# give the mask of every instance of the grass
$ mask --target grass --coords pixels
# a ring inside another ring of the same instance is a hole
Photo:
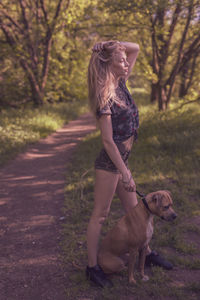
[[[19,109],[7,109],[1,110],[0,129],[0,166],[4,165],[7,161],[16,156],[20,152],[24,149],[27,144],[33,143],[40,139],[45,137],[62,126],[69,121],[76,118],[79,115],[87,110],[87,106],[85,102],[74,101],[69,103],[51,104],[47,104],[42,107],[37,108],[30,106]]]
[[[64,260],[69,276],[66,293],[68,299],[93,299],[97,300],[104,299],[139,299],[199,299],[199,287],[196,282],[200,272],[200,259],[198,247],[199,233],[199,227],[197,221],[200,217],[199,201],[200,191],[200,140],[199,136],[200,120],[200,106],[196,104],[184,106],[180,109],[175,104],[170,111],[159,113],[156,107],[147,103],[148,96],[141,93],[135,93],[135,98],[140,110],[140,125],[138,142],[134,145],[129,162],[138,190],[144,193],[148,193],[160,189],[170,190],[173,196],[175,209],[178,214],[177,220],[173,223],[167,223],[155,218],[155,227],[154,234],[151,244],[151,248],[155,249],[163,254],[175,264],[176,268],[172,271],[166,271],[155,267],[148,271],[150,275],[150,281],[145,283],[141,282],[136,272],[137,285],[131,287],[127,282],[127,272],[123,272],[119,275],[113,277],[114,288],[102,290],[91,286],[85,279],[84,269],[87,262],[86,237],[86,229],[93,205],[93,196],[94,174],[93,165],[95,158],[101,147],[100,135],[98,131],[87,136],[74,154],[73,163],[69,164],[66,181],[65,204],[63,210],[66,220],[63,224],[63,240],[62,245]],[[114,197],[109,217],[103,229],[102,236],[124,213],[118,199]]]

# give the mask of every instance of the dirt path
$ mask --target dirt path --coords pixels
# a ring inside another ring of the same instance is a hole
[[[67,163],[70,159],[71,154],[78,143],[85,135],[95,129],[94,121],[90,115],[87,114],[80,117],[78,120],[72,121],[63,128],[48,137],[29,147],[25,153],[19,155],[16,159],[0,170],[0,210],[1,208],[0,221],[1,225],[0,230],[1,243],[0,250],[0,300],[65,300],[65,288],[67,288],[67,275],[62,269],[59,264],[59,259],[60,251],[59,247],[61,223],[60,219],[62,216],[61,209],[63,205],[64,195],[65,175],[67,171]]]

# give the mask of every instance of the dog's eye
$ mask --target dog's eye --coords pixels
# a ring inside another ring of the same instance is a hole
[[[162,207],[165,209],[163,210],[168,210],[170,206],[170,205]]]

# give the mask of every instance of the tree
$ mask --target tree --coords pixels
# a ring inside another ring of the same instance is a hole
[[[199,78],[200,52],[200,43],[197,43],[197,44],[192,50],[188,49],[182,64],[179,70],[181,81],[180,79],[179,97],[181,98],[185,97],[188,93],[192,86],[194,86],[195,90],[200,93],[200,87],[198,91],[199,82]]]
[[[91,54],[91,45],[93,42],[93,37],[91,41],[90,31],[93,25],[91,16],[96,4],[96,0],[89,1],[87,0],[72,0],[68,9],[68,18],[63,21],[62,29],[55,37],[52,47],[52,54],[50,68],[49,80],[47,83],[47,89],[48,91],[47,96],[55,95],[55,98],[61,98],[65,101],[69,101],[82,100],[87,98],[87,70],[89,58]],[[60,95],[58,97],[58,90]]]
[[[42,105],[49,71],[49,66],[52,44],[56,31],[59,30],[59,17],[62,13],[66,13],[69,6],[70,0],[44,1],[46,0],[19,0],[15,1],[4,1],[4,3],[0,3],[0,28],[4,34],[5,40],[12,50],[12,55],[20,64],[25,73],[31,88],[33,101],[37,105]]]
[[[108,25],[114,23],[116,27],[120,26],[126,31],[137,32],[138,40],[142,47],[142,59],[139,58],[141,66],[148,71],[147,76],[151,81],[151,101],[158,101],[159,110],[165,110],[169,105],[174,88],[177,82],[178,76],[189,64],[191,69],[189,72],[190,76],[185,89],[187,93],[193,82],[194,67],[198,56],[200,44],[200,32],[198,28],[200,21],[199,15],[200,13],[200,0],[157,0],[153,1],[147,0],[143,0],[133,1],[129,0],[123,1],[115,0],[104,0],[104,6],[109,12]],[[187,83],[182,80],[182,85]],[[118,24],[115,23],[118,19]]]

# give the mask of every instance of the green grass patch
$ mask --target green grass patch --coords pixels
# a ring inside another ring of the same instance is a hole
[[[176,106],[166,112],[158,112],[156,106],[148,104],[145,95],[138,91],[135,96],[140,112],[140,125],[138,142],[134,144],[129,162],[138,190],[145,194],[154,191],[162,189],[171,191],[174,202],[174,208],[179,217],[172,223],[168,223],[155,218],[154,236],[151,242],[151,248],[161,252],[169,259],[175,263],[176,269],[172,271],[165,271],[155,267],[150,270],[150,281],[145,283],[140,281],[138,274],[136,271],[137,286],[130,286],[127,282],[127,271],[122,272],[119,276],[113,276],[114,288],[109,290],[101,290],[91,287],[85,279],[84,269],[87,263],[86,236],[87,224],[93,208],[93,196],[94,174],[93,166],[95,158],[100,150],[101,144],[99,131],[88,135],[79,147],[74,155],[72,164],[68,166],[68,171],[66,181],[65,206],[63,210],[66,220],[63,225],[63,239],[62,246],[65,260],[71,279],[67,291],[67,299],[79,299],[83,298],[90,299],[172,299],[198,299],[199,288],[195,285],[188,283],[187,270],[194,273],[194,282],[196,271],[200,270],[198,244],[189,235],[186,239],[185,234],[191,232],[198,234],[200,229],[193,222],[193,218],[199,216],[200,177],[200,140],[199,136],[200,120],[200,106],[196,104],[184,106],[180,109]],[[124,213],[119,200],[114,197],[109,217],[103,228],[102,237]],[[181,274],[186,287],[174,284],[176,274]],[[74,265],[78,265],[82,270],[77,269]],[[195,259],[190,260],[193,254]]]
[[[16,154],[22,151],[26,145],[35,142],[41,138],[45,137],[62,126],[69,121],[76,118],[79,115],[87,110],[87,106],[85,102],[73,101],[68,103],[50,104],[45,104],[44,106],[37,108],[30,106],[18,109],[4,109],[1,111],[0,126],[0,166],[4,165],[8,160],[16,156]]]

